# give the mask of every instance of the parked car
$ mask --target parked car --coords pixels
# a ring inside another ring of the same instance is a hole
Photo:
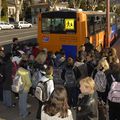
[[[17,22],[13,25],[15,25],[15,28],[20,28],[18,29],[24,28],[28,28],[32,27],[32,24],[25,21],[21,21]]]
[[[14,29],[14,25],[12,24],[10,24],[6,22],[0,22],[0,30],[5,29]]]

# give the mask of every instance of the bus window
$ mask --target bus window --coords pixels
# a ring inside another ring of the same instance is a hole
[[[94,34],[94,18],[95,20],[94,16],[88,16],[88,34],[90,35]]]
[[[51,19],[47,18],[43,18],[42,21],[42,31],[43,33],[47,33],[50,32],[50,28],[49,27],[51,24]]]
[[[75,19],[71,19],[72,18],[68,19],[69,18],[65,19],[67,18],[42,18],[42,32],[45,33],[59,33],[57,34],[62,33],[66,34],[67,33],[68,34],[77,32],[76,31],[76,23]],[[73,22],[71,21],[73,20]],[[67,20],[67,24],[66,22]]]
[[[94,23],[95,28],[95,32],[100,32],[101,30],[101,17],[99,16],[95,16]]]
[[[101,30],[104,30],[106,25],[106,18],[107,17],[103,16],[101,18]]]
[[[48,33],[55,34],[53,33],[60,34],[72,34],[76,33],[76,13],[74,12],[48,12],[50,13],[46,12],[48,13],[43,13],[42,16],[42,33]]]

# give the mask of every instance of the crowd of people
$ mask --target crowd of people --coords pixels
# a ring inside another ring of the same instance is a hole
[[[28,94],[32,94],[34,96],[35,87],[33,87],[32,79],[35,72],[39,70],[42,76],[43,76],[41,80],[43,81],[48,78],[49,80],[47,83],[47,92],[49,99],[45,102],[38,100],[38,110],[36,114],[36,118],[34,119],[41,120],[73,120],[72,108],[76,114],[76,120],[102,120],[106,119],[113,120],[120,120],[120,113],[119,115],[120,107],[120,86],[120,69],[120,65],[118,57],[115,48],[109,47],[111,48],[104,48],[100,51],[96,50],[94,46],[88,42],[85,44],[80,46],[76,58],[74,58],[71,56],[66,57],[64,50],[56,51],[56,53],[49,51],[45,48],[41,50],[37,44],[32,46],[26,44],[24,45],[19,43],[18,38],[13,38],[13,42],[11,46],[11,51],[8,53],[4,53],[4,49],[2,46],[0,49],[0,99],[6,107],[11,107],[15,106],[12,95],[19,98],[19,115],[23,118],[27,118],[30,113],[27,108],[27,102]],[[20,74],[23,84],[24,89],[17,94],[11,91],[12,82],[16,74]],[[100,107],[100,103],[106,107],[106,111],[102,110],[101,113]],[[108,117],[105,115],[109,114]],[[115,94],[112,93],[115,92]]]

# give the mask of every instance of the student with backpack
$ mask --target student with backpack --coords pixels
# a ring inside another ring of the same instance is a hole
[[[86,77],[83,79],[81,79],[79,85],[80,83],[80,88],[79,88],[81,92],[80,96],[79,94],[77,109],[76,114],[76,120],[98,120],[98,109],[97,98],[95,92],[95,84],[94,80],[90,77]]]
[[[107,98],[106,89],[107,83],[107,79],[106,75],[108,74],[109,70],[109,65],[106,59],[104,58],[102,58],[99,62],[97,67],[93,72],[92,76],[95,82],[95,85],[98,96],[100,98],[106,103]]]
[[[37,87],[36,85],[35,95],[36,97],[39,101],[39,106],[37,112],[36,118],[39,120],[41,120],[41,109],[43,104],[47,101],[48,101],[50,96],[54,89],[53,74],[53,67],[51,66],[47,66],[47,68],[45,70],[46,74],[42,76],[41,80],[39,81]]]
[[[27,69],[27,61],[23,60],[22,59],[19,65],[20,67],[17,72],[16,75],[19,75],[21,77],[21,81],[23,85],[22,84],[23,88],[22,86],[23,90],[22,88],[19,92],[18,90],[19,98],[19,114],[22,118],[26,118],[30,113],[29,111],[28,113],[27,106],[27,99],[28,93],[30,89],[30,88],[32,85],[31,80],[30,73]]]
[[[114,64],[114,66],[113,64],[110,72],[108,76],[108,83],[107,87],[108,93],[108,98],[109,112],[109,120],[120,120],[120,112],[119,114],[120,110],[120,65],[118,64]]]
[[[76,79],[75,74],[73,69],[74,63],[74,61],[72,57],[68,57],[66,65],[61,74],[61,76],[64,81],[64,86],[66,87],[68,95],[68,102],[70,107],[75,107],[77,103],[77,96],[78,94],[76,84]]]

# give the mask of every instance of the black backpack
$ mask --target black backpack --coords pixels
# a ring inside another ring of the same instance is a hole
[[[64,82],[65,86],[69,87],[73,87],[76,86],[76,78],[74,73],[73,68],[66,68],[65,71],[65,84]]]

